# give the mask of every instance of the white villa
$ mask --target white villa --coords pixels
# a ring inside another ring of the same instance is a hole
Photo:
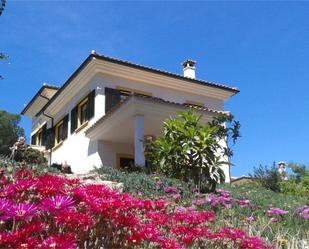
[[[50,163],[66,163],[71,166],[73,173],[86,173],[94,167],[107,166],[119,168],[126,166],[129,162],[133,162],[137,165],[144,166],[145,162],[143,143],[145,137],[150,136],[155,137],[161,134],[163,121],[181,111],[185,111],[192,106],[198,114],[203,114],[202,122],[209,122],[214,116],[224,113],[224,102],[230,97],[239,92],[237,88],[230,87],[202,80],[195,79],[195,61],[187,60],[183,63],[183,75],[176,74],[97,54],[93,51],[61,87],[57,87],[44,84],[25,107],[21,113],[32,119],[31,143],[33,147],[40,149],[48,156]],[[230,180],[229,166],[225,166],[226,181]]]

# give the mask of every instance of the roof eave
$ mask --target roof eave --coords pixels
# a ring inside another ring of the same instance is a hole
[[[91,61],[94,56],[93,54],[90,54],[84,61],[74,72],[66,81],[59,89],[55,95],[54,93],[54,95],[46,104],[36,115],[38,115],[44,112],[47,108],[57,97],[66,87],[66,86],[70,84],[70,83],[87,64]]]
[[[51,89],[55,89],[55,90],[59,89],[59,87],[48,85],[43,85],[32,98],[29,102],[23,109],[20,114],[22,115],[26,115],[27,110],[30,108],[37,98],[41,96],[41,94],[44,90],[44,89],[48,88]]]
[[[188,78],[177,74],[175,74],[157,69],[144,66],[121,60],[105,56],[97,54],[98,53],[91,53],[84,61],[74,72],[66,81],[52,98],[41,109],[36,115],[38,115],[45,111],[52,102],[65,90],[66,86],[70,84],[73,79],[82,71],[93,58],[103,60],[110,62],[127,66],[142,70],[143,70],[171,77],[189,82],[220,89],[223,90],[233,93],[229,96],[232,96],[238,93],[240,89],[230,87],[201,80]]]
[[[185,77],[180,75],[165,71],[137,64],[126,61],[120,60],[115,58],[109,57],[103,55],[95,54],[90,54],[97,59],[99,59],[127,66],[143,70],[160,74],[166,76],[168,76],[186,81],[193,83],[210,86],[211,87],[218,88],[232,92],[234,92],[232,96],[240,92],[239,88],[230,87],[220,84],[218,84],[202,80]]]

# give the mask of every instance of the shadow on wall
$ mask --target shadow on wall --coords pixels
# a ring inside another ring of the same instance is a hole
[[[98,147],[98,153],[101,160],[102,165],[106,165],[112,167],[116,167],[117,154],[123,154],[134,155],[133,145],[127,144],[114,143],[105,141],[99,141],[98,144],[97,149]]]

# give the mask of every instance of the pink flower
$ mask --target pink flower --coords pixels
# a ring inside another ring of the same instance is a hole
[[[160,187],[164,185],[165,184],[161,181],[157,181],[156,184],[156,188],[158,189],[162,188]]]
[[[70,234],[71,235],[55,235],[51,236],[45,240],[44,239],[43,245],[43,249],[76,249],[76,240],[74,239],[74,235]]]
[[[178,191],[176,187],[167,187],[163,189],[165,190],[164,191],[167,193],[177,193]]]
[[[303,217],[305,219],[309,219],[309,214],[304,214]]]
[[[9,212],[12,207],[12,203],[6,199],[0,199],[0,220],[5,220],[9,219],[10,215],[9,217]]]
[[[62,211],[69,208],[72,208],[74,203],[73,199],[71,197],[62,195],[58,195],[47,199],[43,200],[41,204],[43,210],[46,211],[53,213],[58,213],[56,212]]]
[[[18,169],[20,170],[16,170],[14,178],[15,177],[17,179],[33,178],[32,177],[32,171],[31,171],[27,169]]]
[[[172,198],[175,200],[177,200],[181,198],[181,195],[179,194],[176,194],[172,195]]]
[[[272,222],[277,222],[279,220],[277,218],[273,217],[272,218],[271,217],[269,221]]]
[[[18,204],[13,206],[9,212],[11,217],[11,218],[15,218],[17,220],[23,220],[28,219],[32,217],[37,215],[37,207],[33,204],[24,203],[20,203]]]
[[[265,212],[267,213],[265,214],[270,215],[277,215],[282,216],[287,214],[289,212],[278,208],[271,208]]]
[[[88,213],[81,213],[74,210],[67,210],[60,213],[55,217],[56,223],[56,224],[60,226],[65,227],[68,229],[77,229],[82,231],[86,231],[91,228],[94,224],[94,220],[92,219]]]
[[[253,223],[251,222],[255,221],[254,217],[252,216],[247,217],[246,219],[248,223]]]
[[[244,200],[238,199],[240,200],[236,200],[239,204],[241,208],[246,207],[250,205],[250,200]]]

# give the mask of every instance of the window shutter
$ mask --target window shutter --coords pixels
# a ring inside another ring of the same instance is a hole
[[[36,134],[35,134],[31,136],[31,145],[36,145]]]
[[[54,147],[55,141],[55,127],[50,127],[52,128],[46,129],[46,149],[50,149]]]
[[[68,115],[66,115],[63,120],[63,133],[62,140],[65,140],[68,136]]]
[[[45,124],[42,128],[42,136],[41,145],[45,146],[46,145],[47,133],[46,134],[47,128],[47,124]]]
[[[105,89],[105,113],[107,113],[113,107],[120,102],[121,98],[120,93],[120,91],[116,89],[106,88]]]
[[[95,90],[93,90],[88,96],[87,112],[87,117],[89,121],[92,117],[93,119],[94,114],[95,102]]]
[[[76,130],[77,126],[77,118],[78,118],[77,116],[78,106],[77,106],[73,108],[71,112],[71,134]]]

